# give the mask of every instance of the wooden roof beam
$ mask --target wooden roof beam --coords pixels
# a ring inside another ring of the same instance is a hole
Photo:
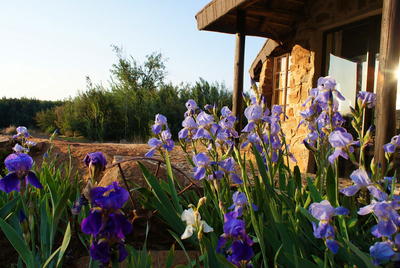
[[[261,23],[261,20],[258,18],[246,16],[246,21],[252,21],[256,22]],[[237,16],[232,14],[227,14],[226,16],[232,19],[235,19],[236,21]]]
[[[275,38],[274,39],[277,43],[281,43],[279,35],[273,30],[269,27],[269,17],[266,17],[263,21],[261,25],[260,30],[263,32],[267,31],[272,34]]]
[[[305,4],[305,1],[301,0],[287,0],[285,1],[297,4]]]
[[[273,25],[282,27],[287,28],[291,30],[292,28],[292,26],[290,25],[285,24],[272,21],[269,21],[270,24],[274,24]]]
[[[284,19],[298,21],[307,21],[309,17],[298,13],[280,10],[275,9],[271,9],[255,7],[250,7],[246,10],[249,15],[256,15],[275,18],[280,19]]]
[[[238,9],[245,9],[250,6],[259,1],[260,0],[252,0],[250,1],[249,1],[241,5],[240,5]]]

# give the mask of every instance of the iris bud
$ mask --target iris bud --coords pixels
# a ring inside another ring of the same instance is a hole
[[[202,197],[201,199],[200,197],[198,204],[197,208],[198,208],[202,205],[206,203],[206,197]]]
[[[373,157],[371,161],[370,167],[373,174],[377,173],[376,172],[377,165],[375,159],[375,157]]]
[[[394,164],[393,160],[392,163],[391,161],[388,167],[388,171],[390,171],[392,168],[393,170]]]

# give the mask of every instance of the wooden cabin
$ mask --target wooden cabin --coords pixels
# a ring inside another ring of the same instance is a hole
[[[375,115],[377,128],[375,145],[375,155],[379,155],[380,160],[384,159],[382,145],[390,141],[396,130],[396,108],[397,79],[394,72],[398,68],[400,49],[400,2],[395,0],[214,0],[197,13],[196,18],[199,30],[213,31],[231,34],[236,34],[233,111],[236,115],[241,114],[241,94],[243,88],[245,36],[265,37],[266,41],[254,61],[249,71],[250,75],[258,82],[260,92],[266,96],[269,107],[275,104],[282,105],[289,118],[283,124],[284,131],[302,171],[312,171],[312,162],[307,150],[301,142],[307,135],[307,128],[296,129],[301,119],[299,113],[303,109],[302,104],[307,98],[310,89],[316,86],[319,77],[330,75],[336,78],[339,89],[347,100],[339,104],[342,114],[349,113],[349,106],[355,107],[357,92],[361,90],[378,93],[377,108],[365,116],[365,123],[368,129]]]

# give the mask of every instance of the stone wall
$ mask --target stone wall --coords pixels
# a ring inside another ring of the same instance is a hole
[[[264,95],[266,98],[268,104],[272,103],[272,93],[273,73],[273,58],[267,58],[263,64],[260,75],[259,85],[259,93]]]
[[[282,125],[287,141],[291,146],[291,150],[297,160],[297,164],[302,172],[309,171],[309,155],[308,151],[301,142],[307,135],[307,130],[304,126],[296,129],[301,119],[299,112],[304,109],[301,104],[307,99],[310,88],[316,87],[317,80],[321,76],[323,43],[323,32],[330,29],[376,15],[380,14],[383,0],[315,0],[312,5],[306,7],[305,14],[311,18],[307,21],[298,25],[297,32],[292,44],[292,59],[290,63],[290,67],[291,75],[289,79],[291,91],[288,100],[289,107],[287,110],[288,119]],[[259,87],[263,94],[266,95],[268,100],[272,100],[272,80],[273,58],[268,56],[263,65],[260,77],[260,82]]]
[[[302,143],[302,142],[306,137],[308,133],[306,127],[302,126],[298,127],[301,120],[300,113],[304,108],[302,105],[308,97],[309,88],[312,88],[312,83],[314,71],[314,53],[304,48],[299,45],[295,45],[291,51],[292,56],[290,66],[290,70],[291,74],[289,78],[290,89],[290,93],[287,101],[289,105],[286,112],[289,118],[282,124],[282,128],[286,136],[287,143],[291,145],[291,150],[297,160],[297,164],[302,172],[306,171],[308,164],[308,151]]]

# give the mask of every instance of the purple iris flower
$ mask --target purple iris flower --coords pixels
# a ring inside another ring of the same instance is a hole
[[[103,212],[101,208],[99,207],[95,207],[90,210],[90,212],[89,217],[85,218],[82,222],[81,227],[83,232],[87,234],[92,234],[95,236],[97,236],[103,226]]]
[[[167,122],[167,118],[164,116],[160,114],[157,114],[155,117],[155,122],[151,127],[154,134],[158,134],[162,131],[162,127],[165,125],[167,128],[168,130]]]
[[[263,116],[263,110],[261,106],[256,104],[255,104],[246,108],[244,113],[247,119],[248,119],[248,123],[242,131],[243,132],[251,132],[255,127],[256,123],[260,123]]]
[[[106,159],[103,153],[99,151],[99,152],[92,153],[88,153],[85,157],[83,161],[89,169],[90,178],[91,177],[97,179],[101,172],[105,170],[107,163]]]
[[[227,145],[228,149],[232,144],[233,142],[228,139],[230,134],[228,130],[224,129],[218,133],[215,141],[215,145],[218,147],[225,145]],[[207,149],[208,151],[212,150],[212,143],[210,143],[208,148]]]
[[[182,123],[182,125],[184,128],[178,133],[178,137],[179,139],[183,139],[188,137],[189,133],[193,135],[196,133],[198,125],[193,118],[194,117],[186,117]]]
[[[324,200],[319,203],[312,203],[309,209],[309,213],[316,218],[319,222],[318,226],[313,222],[312,222],[314,230],[314,235],[316,238],[320,238],[324,239],[327,247],[332,250],[332,252],[336,254],[339,247],[337,243],[334,239],[334,228],[329,223],[333,216],[340,215],[346,215],[350,212],[346,208],[340,207],[334,208],[328,200]]]
[[[334,96],[341,100],[345,100],[345,99],[341,94],[340,92],[336,90],[336,84],[337,86],[335,79],[332,77],[329,76],[325,77],[320,77],[318,80],[318,89],[319,91],[317,96],[315,99],[315,101],[326,103]]]
[[[241,216],[243,211],[243,207],[248,204],[249,204],[248,200],[245,194],[246,193],[241,193],[238,191],[237,191],[233,194],[232,198],[234,203],[227,209],[234,209],[234,211],[238,213],[238,217],[240,217]],[[254,211],[257,211],[258,209],[257,205],[251,204]]]
[[[172,137],[171,133],[167,130],[165,130],[161,132],[161,137],[163,141],[164,142],[163,147],[165,150],[170,151],[174,148],[175,144],[171,138]]]
[[[113,182],[113,184],[106,187],[97,187],[91,190],[91,198],[94,206],[90,211],[89,217],[86,218],[82,221],[81,228],[84,233],[93,235],[93,241],[90,250],[90,254],[93,259],[105,263],[109,261],[110,253],[110,249],[117,244],[119,255],[118,261],[121,262],[125,259],[128,254],[125,248],[123,240],[126,234],[130,233],[132,229],[132,224],[125,217],[120,210],[125,203],[129,198],[129,193],[121,187],[119,187],[117,182]]]
[[[28,155],[24,153],[17,154],[11,154],[3,161],[9,173],[4,177],[0,179],[0,190],[5,191],[3,192],[9,193],[12,191],[19,191],[20,187],[20,183],[28,183],[41,190],[43,187],[39,180],[34,172],[30,170],[33,164],[33,159]]]
[[[245,230],[245,223],[243,220],[237,219],[238,213],[233,211],[224,215],[225,222],[224,227],[224,234],[220,238],[217,249],[217,253],[224,253],[227,257],[230,262],[238,266],[241,263],[249,261],[253,255],[253,251],[251,248],[253,242],[247,234]],[[227,238],[233,241],[230,249],[228,250],[223,246],[227,242]]]
[[[246,141],[243,143],[241,147],[242,149],[250,143],[250,144],[254,145],[259,153],[261,153],[263,149],[262,145],[261,144],[261,140],[257,133],[255,133],[253,132],[249,134]]]
[[[391,259],[397,255],[394,251],[390,242],[386,241],[387,242],[377,242],[372,246],[370,248],[370,253],[371,255],[374,259],[373,263],[378,266],[381,262],[386,261]]]
[[[148,144],[152,149],[147,153],[144,155],[147,157],[153,157],[156,149],[159,149],[162,145],[163,143],[164,142],[156,138],[151,138],[150,140],[149,138]]]
[[[171,138],[171,133],[167,130],[165,130],[161,132],[161,140],[154,138],[149,139],[148,144],[152,149],[147,153],[144,155],[147,157],[153,157],[156,150],[156,149],[160,150],[162,148],[161,147],[168,151],[174,150],[173,149],[175,145],[174,141]]]
[[[230,249],[231,255],[228,256],[227,260],[239,267],[243,267],[242,264],[245,263],[248,265],[244,266],[246,267],[253,267],[246,263],[250,262],[249,261],[253,255],[253,251],[250,245],[247,243],[243,241],[239,240],[235,240],[232,244]]]
[[[185,112],[184,116],[187,117],[191,116],[195,114],[195,110],[199,108],[198,107],[195,101],[190,99],[190,100],[187,101],[186,104],[185,104],[188,110]]]
[[[216,171],[213,170],[211,175],[208,176],[208,179],[211,180],[218,180],[222,178],[225,174],[224,171],[220,170],[216,170]]]
[[[303,140],[303,143],[307,143],[311,146],[315,146],[316,142],[318,138],[318,133],[316,132],[312,132],[307,135],[306,139]]]
[[[360,91],[357,96],[359,106],[362,108],[368,107],[369,108],[373,108],[375,105],[377,95],[373,93],[364,91]]]
[[[388,199],[389,195],[383,192],[376,187],[374,186],[369,186],[367,187],[370,193],[379,201],[388,201]]]
[[[98,238],[99,234],[103,237],[107,236],[110,237],[117,237],[120,239],[124,239],[126,234],[130,233],[132,229],[132,224],[125,217],[121,212],[114,212],[110,214],[104,218],[103,210],[99,207],[95,207],[91,209],[89,216],[82,221],[81,228],[84,233],[93,235]]]
[[[99,230],[93,230],[88,222],[90,220],[90,216],[82,221],[82,231],[87,234],[93,234],[95,238],[91,247],[90,252],[91,257],[95,260],[99,260],[102,264],[108,262],[110,254],[110,247],[116,244],[118,245],[119,256],[118,261],[121,262],[125,259],[128,254],[126,250],[124,245],[123,240],[126,234],[130,233],[132,229],[132,225],[125,217],[125,216],[118,212],[115,212],[107,217],[106,223],[103,228],[103,218],[98,219],[101,225]]]
[[[333,253],[336,254],[339,248],[339,246],[335,240],[334,239],[334,228],[328,222],[324,221],[320,221],[317,228],[317,226],[313,221],[312,223],[314,231],[314,235],[316,238],[320,238],[324,239],[327,247],[332,250]]]
[[[211,140],[212,138],[208,130],[211,130],[212,126],[213,126],[214,118],[213,116],[204,112],[201,112],[197,117],[197,122],[199,126],[199,127],[193,139],[205,138]],[[217,130],[215,129],[213,132],[214,132]]]
[[[273,150],[277,150],[277,149],[281,148],[282,145],[278,135],[271,135],[271,146]],[[269,144],[270,142],[269,136],[266,132],[263,136],[263,139],[264,143]]]
[[[300,116],[303,118],[300,122],[298,126],[298,128],[303,124],[307,122],[312,122],[314,118],[316,113],[313,108],[313,106],[310,106],[304,110],[300,112]]]
[[[353,181],[356,184],[340,190],[340,192],[346,195],[347,196],[352,196],[357,193],[360,189],[366,190],[368,186],[372,184],[372,182],[369,177],[367,173],[364,169],[358,169],[354,171],[353,171],[350,177]]]
[[[325,111],[323,111],[315,121],[319,123],[319,127],[322,127],[331,129],[336,130],[337,128],[342,126],[342,125],[345,121],[339,112],[334,112],[334,114],[332,116],[332,127],[331,125],[331,121],[329,116],[327,112]]]
[[[29,140],[25,142],[25,145],[29,148],[34,147],[32,146],[36,146],[36,143],[33,141]]]
[[[315,99],[317,96],[319,92],[318,88],[312,88],[309,93],[309,97],[306,100],[302,105],[304,107],[305,107],[307,103],[311,100]]]
[[[209,165],[210,163],[209,159],[206,154],[206,153],[203,152],[193,156],[193,162],[195,163],[194,172],[195,172],[194,177],[198,180],[199,180],[203,179],[206,175],[206,169]]]
[[[82,206],[84,206],[88,204],[88,200],[86,199],[84,194],[82,194],[74,204],[72,210],[71,208],[71,213],[74,215],[78,215],[80,213]]]
[[[204,107],[205,111],[206,110],[212,111],[212,108],[213,106],[209,104],[206,104]]]
[[[194,110],[196,110],[198,107],[195,101],[191,99],[190,99],[186,102],[185,106],[186,104],[187,109]]]
[[[223,117],[227,117],[232,116],[234,121],[235,117],[233,115],[232,111],[226,106],[224,106],[221,110],[221,114]]]
[[[339,112],[334,112],[334,114],[332,116],[332,121],[333,127],[337,127],[342,126],[342,125],[345,121],[344,119]]]
[[[268,134],[264,134],[263,137],[264,143],[269,144],[271,138],[271,142],[269,150],[273,149],[272,150],[271,161],[274,162],[276,162],[279,158],[278,152],[280,149],[282,145],[278,135],[271,135],[271,137],[269,140]]]
[[[101,262],[99,263],[104,263],[108,262],[110,255],[110,250],[108,242],[105,240],[101,240],[97,241],[93,241],[93,243],[91,247],[90,248],[90,255],[94,260],[98,260]]]
[[[22,146],[18,144],[16,144],[12,149],[14,150],[16,154],[20,153],[23,152],[21,153],[26,153],[30,151],[29,149]]]
[[[224,172],[226,174],[230,174],[232,178],[232,179],[235,183],[239,184],[243,183],[243,182],[235,172],[235,161],[233,157],[230,157],[220,162],[219,165]]]
[[[397,226],[400,226],[400,215],[395,211],[400,209],[400,205],[396,202],[390,201],[384,201],[378,202],[373,200],[370,205],[362,207],[358,212],[359,215],[365,215],[373,212],[378,218],[377,232],[382,236],[390,236],[397,232]]]
[[[353,145],[353,138],[351,134],[346,132],[343,132],[338,130],[333,132],[332,132],[329,137],[329,141],[331,145],[335,148],[335,152],[330,156],[329,155],[328,159],[330,163],[334,163],[334,161],[339,155],[346,159],[348,159],[347,151],[351,153],[354,151],[353,147],[350,145]]]
[[[283,113],[283,109],[282,106],[278,105],[274,105],[272,108],[271,113],[273,115],[279,115]]]
[[[391,142],[387,144],[384,145],[383,148],[385,151],[385,152],[390,153],[394,153],[396,149],[397,146],[400,146],[400,142],[399,135],[395,135],[397,136],[392,137]]]
[[[115,211],[121,209],[125,203],[129,199],[129,195],[128,191],[118,185],[118,182],[114,181],[113,184],[106,187],[97,187],[91,190],[90,194],[91,194],[92,201],[94,206],[98,206],[102,208],[109,211]]]
[[[342,215],[347,215],[349,212],[346,208],[342,207],[338,207],[336,208],[332,207],[332,206],[328,200],[324,200],[319,203],[312,203],[310,206],[309,210],[310,214],[320,221],[329,221],[331,220],[333,216]]]
[[[235,120],[236,122],[236,117],[235,117],[227,106],[226,106],[222,108],[221,113],[221,118],[218,124],[219,124],[219,126],[229,134],[229,138],[230,137],[238,138],[239,136],[237,132],[234,128]]]
[[[27,130],[27,128],[23,126],[20,126],[16,128],[17,134],[13,136],[13,139],[18,138],[20,136],[24,136],[24,138],[29,138],[30,136],[30,135]]]

